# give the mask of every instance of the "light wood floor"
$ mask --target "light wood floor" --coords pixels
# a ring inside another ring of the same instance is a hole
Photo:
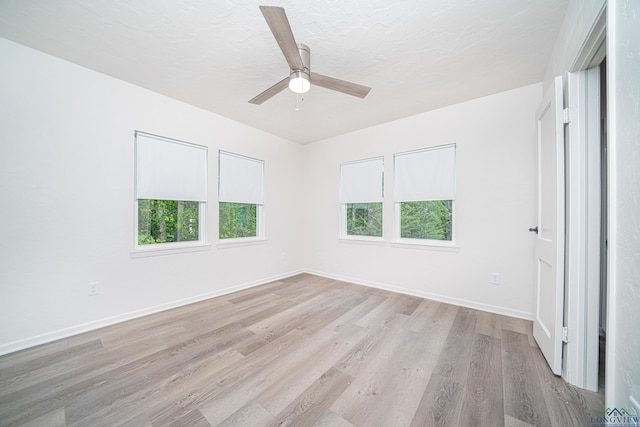
[[[410,426],[589,426],[589,417],[603,410],[602,395],[578,390],[552,375],[531,335],[531,322],[312,276],[307,274],[153,315],[12,354],[0,358],[0,425],[57,426],[146,425],[209,426]]]

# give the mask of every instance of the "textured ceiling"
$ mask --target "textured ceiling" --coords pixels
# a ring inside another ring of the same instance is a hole
[[[421,0],[317,1],[273,0],[269,2],[250,0],[0,0],[0,36],[163,94],[299,143],[307,143],[460,102],[541,81],[569,0]],[[288,66],[259,9],[260,4],[284,6],[297,41],[310,46],[312,71],[373,87],[364,100],[315,86],[304,96],[300,111],[296,111],[296,95],[287,89],[258,107],[247,101],[288,75]]]

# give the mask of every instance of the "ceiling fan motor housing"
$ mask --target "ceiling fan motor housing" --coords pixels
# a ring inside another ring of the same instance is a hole
[[[290,70],[289,86],[291,90],[297,93],[306,93],[310,88],[310,48],[304,44],[298,42],[297,46],[303,65],[303,70]]]

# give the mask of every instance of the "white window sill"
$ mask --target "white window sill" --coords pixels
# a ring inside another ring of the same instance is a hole
[[[150,245],[147,247],[140,247],[130,252],[131,258],[138,258],[158,256],[193,252],[210,250],[213,245],[200,243],[194,244],[181,244],[165,243],[167,244]]]
[[[442,243],[433,240],[423,241],[416,239],[412,240],[403,240],[391,242],[389,246],[396,248],[403,248],[414,249],[427,250],[447,252],[452,252],[456,253],[460,251],[460,247],[450,242]]]
[[[252,237],[250,238],[234,238],[219,240],[216,246],[218,250],[219,249],[227,249],[231,248],[249,246],[266,244],[267,240],[263,238],[258,238]]]
[[[348,237],[342,237],[338,238],[338,243],[356,244],[360,244],[378,246],[386,246],[387,242],[383,240],[383,238],[364,237],[354,236],[350,236]]]

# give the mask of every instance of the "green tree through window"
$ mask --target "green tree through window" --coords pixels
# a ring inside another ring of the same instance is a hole
[[[404,238],[436,240],[452,241],[452,200],[436,200],[434,201],[422,201],[400,202],[400,237]]]
[[[195,241],[199,240],[199,202],[189,201],[157,200],[141,199],[138,202],[138,244],[142,245],[175,242]]]
[[[354,236],[365,236],[382,237],[382,203],[374,202],[376,203],[352,203],[346,204],[346,234]]]
[[[224,202],[219,202],[219,238],[223,239],[247,237],[256,237],[258,232],[257,225],[257,214],[258,209],[256,204],[247,204]]]

